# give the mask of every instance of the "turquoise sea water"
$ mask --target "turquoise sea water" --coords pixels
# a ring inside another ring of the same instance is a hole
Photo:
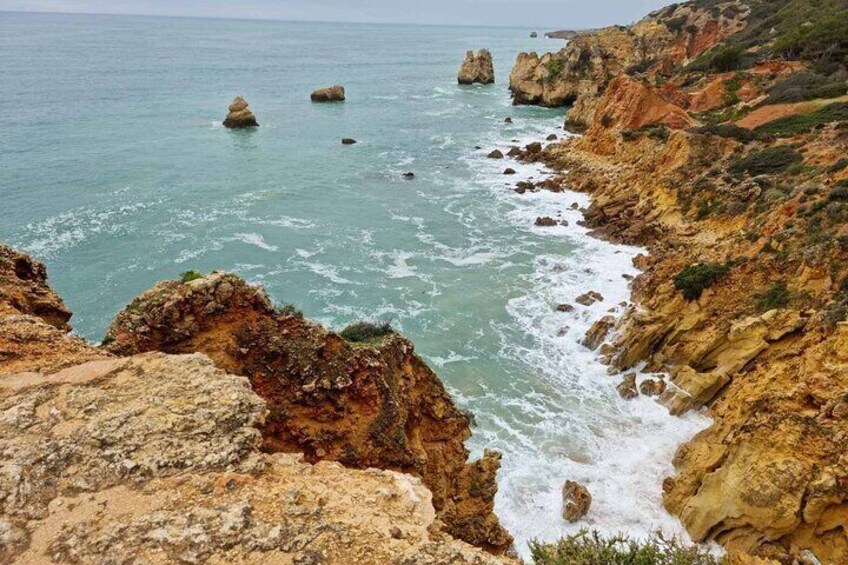
[[[82,336],[99,342],[111,317],[142,290],[188,269],[233,271],[265,287],[277,303],[294,303],[309,316],[337,329],[358,319],[390,320],[407,335],[444,380],[459,403],[475,412],[478,425],[468,446],[477,453],[490,446],[505,453],[496,510],[523,547],[529,537],[551,538],[576,528],[561,520],[559,489],[567,477],[584,482],[594,494],[593,510],[582,525],[640,535],[659,528],[678,533],[678,523],[661,510],[660,485],[676,445],[704,424],[700,419],[674,420],[647,399],[625,404],[614,392],[615,381],[577,341],[590,324],[629,296],[622,273],[636,274],[629,260],[640,250],[613,246],[587,237],[570,203],[587,204],[585,195],[515,194],[510,188],[518,179],[545,174],[538,166],[509,164],[520,172],[513,178],[500,174],[507,163],[484,158],[490,149],[562,133],[563,111],[512,107],[506,87],[509,70],[519,50],[557,50],[561,42],[527,37],[531,30],[326,24],[98,16],[0,14],[0,98],[7,109],[0,127],[0,239],[47,263],[52,283],[74,312],[73,326]],[[496,61],[496,85],[459,87],[455,76],[466,49],[490,48]],[[246,96],[262,127],[251,131],[230,131],[219,125],[236,93]],[[593,288],[606,296],[605,302],[567,314],[554,312],[554,306]],[[344,84],[349,98],[344,104],[320,105],[308,101],[313,88]],[[535,228],[535,216],[561,214],[569,227]],[[341,137],[354,137],[360,143],[342,147]],[[414,181],[401,179],[404,171],[415,172]]]

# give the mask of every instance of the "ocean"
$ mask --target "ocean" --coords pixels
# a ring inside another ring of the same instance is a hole
[[[51,283],[73,311],[75,332],[98,342],[112,317],[143,289],[188,270],[228,270],[265,287],[276,304],[293,303],[309,317],[337,330],[358,319],[388,320],[412,340],[461,405],[475,414],[476,426],[468,447],[478,456],[486,446],[503,452],[496,511],[526,556],[528,539],[548,540],[583,527],[642,536],[657,530],[684,536],[679,523],[661,508],[661,486],[677,445],[707,425],[700,415],[674,418],[648,398],[625,402],[614,391],[618,380],[578,341],[593,322],[611,311],[620,313],[629,295],[624,274],[636,275],[631,259],[642,250],[592,239],[578,223],[587,195],[513,192],[516,181],[545,176],[542,166],[486,159],[487,152],[562,134],[564,110],[511,106],[507,78],[518,51],[559,49],[562,41],[529,37],[530,29],[364,25],[202,19],[0,13],[0,96],[7,110],[0,126],[0,239],[48,264]],[[489,86],[457,86],[456,74],[466,50],[486,47],[493,53],[497,83]],[[586,520],[573,525],[562,520],[560,488],[567,478],[586,484],[595,499]],[[262,127],[249,131],[231,131],[221,125],[230,101],[239,94],[246,98]],[[312,104],[310,91],[334,84],[345,85],[348,100],[341,104]],[[554,308],[589,290],[600,291],[606,300],[565,314]],[[534,218],[547,215],[567,220],[569,226],[535,227]],[[342,146],[341,137],[355,137],[357,145]],[[518,170],[515,176],[503,176],[506,165]]]

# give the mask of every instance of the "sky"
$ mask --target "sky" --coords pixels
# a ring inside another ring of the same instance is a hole
[[[542,31],[561,29],[577,29],[633,22],[655,9],[669,4],[674,0],[226,0],[0,0],[0,11],[125,14],[318,21],[377,23],[390,23],[532,27]]]

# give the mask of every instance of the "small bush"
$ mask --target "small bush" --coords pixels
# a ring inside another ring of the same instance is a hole
[[[839,12],[816,22],[809,26],[797,26],[777,40],[772,51],[777,55],[789,59],[821,60],[838,62],[844,64],[848,61],[848,12],[843,8]]]
[[[790,304],[791,300],[791,294],[788,289],[785,281],[776,281],[771,285],[767,291],[763,293],[755,294],[754,298],[755,304],[758,310],[765,312],[770,310],[784,308]]]
[[[820,98],[832,98],[844,95],[848,90],[848,85],[843,81],[829,78],[817,73],[806,71],[802,71],[793,74],[769,89],[767,98],[762,104],[792,103]]]
[[[711,53],[708,65],[709,68],[720,72],[726,72],[741,68],[742,57],[745,49],[740,45],[736,44],[731,44],[716,48]]]
[[[621,535],[605,537],[595,531],[582,530],[576,534],[566,536],[556,542],[544,544],[535,541],[529,542],[533,565],[718,565],[719,561],[708,552],[696,546],[683,546],[676,538],[666,539],[660,532],[643,541],[636,541]]]
[[[181,279],[182,283],[187,283],[194,280],[199,279],[204,277],[199,271],[195,270],[189,270],[181,273]]]
[[[560,76],[564,69],[564,60],[554,57],[547,62],[546,67],[548,71],[549,76],[549,80],[554,80]]]
[[[292,304],[288,303],[277,308],[277,312],[283,316],[292,317],[303,318],[304,316],[303,312]]]
[[[730,166],[729,171],[735,175],[740,176],[744,173],[748,173],[752,176],[757,176],[763,174],[775,174],[783,172],[793,165],[803,161],[803,157],[799,152],[792,148],[787,146],[771,147],[755,152],[751,153],[747,156],[737,161]]]
[[[848,187],[844,186],[837,186],[831,190],[828,195],[828,199],[831,201],[848,201]]]
[[[845,169],[848,165],[848,158],[842,158],[832,165],[827,168],[827,172],[831,174],[837,173]]]
[[[780,137],[786,137],[808,132],[819,126],[833,122],[848,120],[848,103],[843,102],[829,104],[808,114],[786,116],[762,125],[755,129],[755,133],[761,137],[769,136]]]
[[[684,15],[664,21],[665,26],[674,33],[679,33],[684,27],[688,20],[688,16]]]
[[[753,141],[756,136],[752,131],[732,124],[713,124],[689,129],[691,132],[706,135],[713,135],[725,138],[731,138],[743,143],[747,143]]]
[[[685,299],[691,301],[699,299],[703,291],[711,286],[729,272],[728,266],[712,263],[699,263],[688,266],[675,277],[674,282],[676,289],[681,291]]]
[[[390,322],[386,321],[377,323],[363,321],[352,324],[343,329],[339,335],[348,341],[358,343],[376,339],[386,336],[394,332]]]

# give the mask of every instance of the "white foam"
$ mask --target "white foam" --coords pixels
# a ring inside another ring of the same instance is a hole
[[[267,244],[262,235],[255,233],[238,233],[234,235],[234,240],[243,242],[257,247],[264,250],[274,252],[278,251],[278,246]]]

